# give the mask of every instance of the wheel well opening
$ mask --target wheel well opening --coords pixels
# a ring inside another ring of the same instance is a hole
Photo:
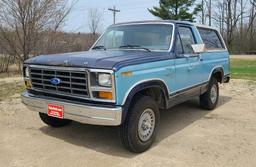
[[[212,76],[214,78],[216,78],[219,83],[222,83],[222,76],[223,78],[222,73],[221,71],[217,71],[219,72],[215,72]]]
[[[137,99],[135,98],[142,95],[146,96],[149,96],[155,100],[157,104],[160,109],[165,109],[166,107],[166,101],[165,94],[162,89],[155,87],[157,88],[147,88],[138,92],[135,94],[133,99]]]

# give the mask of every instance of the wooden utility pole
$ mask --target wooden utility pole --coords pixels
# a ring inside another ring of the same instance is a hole
[[[113,12],[113,24],[117,23],[116,22],[116,13],[121,11],[119,10],[117,10],[115,6],[113,8],[109,8],[108,10]]]

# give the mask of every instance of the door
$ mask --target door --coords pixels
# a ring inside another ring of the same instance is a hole
[[[186,90],[192,87],[196,87],[198,85],[202,82],[201,72],[201,68],[200,55],[194,53],[191,45],[196,43],[193,32],[191,27],[187,26],[178,26],[178,32],[175,50],[176,55],[175,62],[175,86],[173,94],[181,91]]]

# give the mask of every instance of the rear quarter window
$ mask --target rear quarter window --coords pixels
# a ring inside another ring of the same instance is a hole
[[[215,30],[203,28],[198,28],[198,30],[205,45],[206,49],[211,50],[216,50],[225,49],[224,44],[223,44],[217,31]]]

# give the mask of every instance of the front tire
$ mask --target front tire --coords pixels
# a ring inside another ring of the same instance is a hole
[[[158,130],[159,124],[159,111],[158,107],[156,103],[151,97],[147,96],[138,96],[134,101],[135,104],[131,107],[129,112],[124,123],[121,125],[120,129],[121,139],[123,144],[128,150],[132,152],[139,153],[143,152],[150,148],[154,141]]]
[[[216,78],[212,78],[209,83],[208,88],[206,92],[200,96],[200,105],[203,109],[212,110],[217,107],[219,96],[219,87],[218,82]]]
[[[61,119],[53,117],[51,117],[44,113],[39,113],[39,115],[42,121],[46,124],[52,127],[56,128],[65,126],[71,123],[73,121],[65,119]]]

